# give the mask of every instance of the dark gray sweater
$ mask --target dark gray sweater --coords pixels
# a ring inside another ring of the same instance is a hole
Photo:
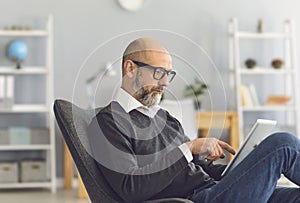
[[[186,197],[193,192],[194,188],[201,187],[205,188],[212,185],[214,179],[219,179],[221,174],[225,167],[222,165],[213,165],[212,162],[201,161],[195,155],[192,162],[188,163],[182,152],[177,146],[190,140],[184,134],[181,124],[166,111],[160,109],[153,119],[136,110],[126,113],[122,107],[116,102],[112,102],[98,113],[91,123],[88,129],[89,138],[93,155],[98,162],[98,167],[104,175],[113,190],[126,202],[140,202],[144,200],[171,197]]]

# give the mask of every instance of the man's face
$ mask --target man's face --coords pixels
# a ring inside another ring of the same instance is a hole
[[[169,83],[166,74],[162,79],[158,80],[154,78],[154,70],[143,67],[137,67],[135,80],[133,88],[135,92],[133,96],[142,103],[146,106],[150,107],[156,105],[160,102],[164,89]],[[141,62],[148,64],[155,67],[161,67],[168,71],[172,70],[171,63],[171,58],[167,53],[157,52],[152,51],[147,54],[146,60],[140,61]]]
[[[146,106],[148,106],[148,107],[157,105],[160,101],[162,96],[163,90],[163,86],[159,85],[160,84],[154,85],[143,85],[142,77],[142,70],[140,69],[137,70],[137,75],[134,86],[134,90],[136,91],[134,97]]]

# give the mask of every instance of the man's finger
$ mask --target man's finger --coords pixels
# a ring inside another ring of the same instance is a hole
[[[228,144],[222,141],[219,141],[219,145],[224,149],[230,153],[234,155],[235,155],[235,150]]]
[[[225,158],[225,155],[223,150],[221,146],[218,144],[217,146],[220,158],[223,159]]]

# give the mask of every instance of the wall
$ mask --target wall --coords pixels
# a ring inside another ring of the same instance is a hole
[[[32,23],[39,23],[39,18],[45,18],[51,12],[54,17],[54,54],[55,60],[54,64],[55,70],[54,74],[55,84],[55,98],[64,98],[72,100],[75,88],[75,102],[83,107],[87,104],[85,92],[84,79],[91,75],[108,61],[115,62],[114,67],[118,72],[121,54],[128,42],[138,36],[146,35],[162,40],[173,53],[181,57],[174,57],[174,68],[181,74],[186,74],[169,88],[177,97],[181,97],[182,86],[193,79],[193,72],[186,69],[190,67],[183,59],[190,63],[210,86],[210,94],[203,97],[205,109],[227,109],[233,108],[225,101],[228,96],[228,50],[227,27],[228,22],[231,17],[237,17],[240,23],[240,28],[251,30],[255,30],[258,18],[262,18],[264,22],[264,30],[281,30],[282,22],[288,18],[296,19],[296,28],[300,28],[298,7],[300,3],[296,0],[255,0],[251,1],[231,0],[222,1],[212,0],[191,0],[187,1],[173,0],[156,1],[146,0],[143,8],[136,12],[128,12],[121,9],[115,0],[25,0],[21,1],[15,0],[0,0],[0,26],[10,23],[28,22],[28,19],[35,19]],[[99,90],[102,97],[96,99],[99,104],[103,105],[108,102],[111,93],[119,82],[120,77],[103,79]],[[58,175],[62,175],[61,141],[58,134]],[[97,50],[97,56],[93,55],[83,70],[79,71],[83,62],[96,47],[102,44],[101,48]],[[213,65],[203,51],[192,42],[196,43],[205,50],[214,63]],[[164,32],[152,31],[145,31],[144,29],[166,30]],[[300,53],[299,47],[297,43],[297,52]],[[178,37],[175,33],[185,37]],[[128,31],[133,33],[125,35]],[[300,31],[296,36],[300,37]]]

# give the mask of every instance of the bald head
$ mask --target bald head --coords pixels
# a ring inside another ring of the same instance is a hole
[[[169,54],[165,47],[158,42],[150,38],[140,38],[133,41],[129,44],[124,52],[123,56],[122,67],[127,59],[141,61],[145,62],[149,61],[153,57],[153,53],[158,54],[160,54],[169,55]]]
[[[158,80],[156,74],[167,73],[163,71],[172,71],[172,62],[171,57],[167,50],[158,42],[152,39],[148,38],[139,38],[130,43],[124,52],[123,56],[122,67],[122,88],[143,104],[148,107],[157,104],[160,100],[161,96],[163,92],[163,88],[167,86],[169,82],[167,76],[163,75]],[[140,66],[138,64],[147,64]],[[158,71],[155,69],[158,68]]]

